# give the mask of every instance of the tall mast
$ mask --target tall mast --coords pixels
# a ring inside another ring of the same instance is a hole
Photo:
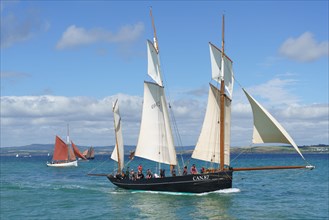
[[[153,32],[154,32],[153,44],[157,52],[158,54],[159,52],[159,51],[157,39],[156,30],[154,22],[154,20],[152,12],[152,7],[150,7],[150,15],[152,23]],[[161,163],[158,163],[158,168],[160,172],[161,167]],[[159,157],[160,155],[160,148],[159,150]]]
[[[222,49],[223,57],[225,53],[224,52],[224,46],[225,42],[224,38],[225,24],[225,18],[223,13],[222,18]]]
[[[156,30],[154,22],[154,19],[152,13],[152,7],[150,7],[150,14],[152,22],[152,25],[154,33],[154,37],[153,42],[154,40],[154,46],[158,53],[159,53],[158,41],[157,39]]]
[[[69,124],[67,124],[67,135],[66,142],[68,153],[68,161],[70,161],[71,156],[70,152],[69,137]]]
[[[70,142],[69,135],[69,124],[67,124],[67,145],[69,145],[69,140]]]
[[[220,96],[220,170],[224,170],[224,154],[225,134],[225,93],[224,76],[222,80],[221,79]],[[224,73],[224,64],[223,60],[225,55],[224,50],[224,42],[225,44],[224,37],[224,14],[222,17],[222,73]]]

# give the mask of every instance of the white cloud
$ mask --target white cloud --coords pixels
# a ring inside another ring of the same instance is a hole
[[[37,143],[45,144],[54,142],[55,135],[66,136],[66,124],[70,123],[70,137],[79,145],[109,146],[114,144],[112,105],[113,101],[118,97],[120,111],[122,118],[123,135],[125,144],[133,145],[137,143],[140,125],[142,102],[142,97],[119,94],[101,99],[96,99],[88,97],[39,96],[1,96],[1,146],[16,146]],[[328,144],[328,110],[328,104],[301,105],[287,102],[283,105],[273,106],[268,104],[264,105],[282,124],[295,140],[298,145],[323,143]],[[189,98],[181,98],[172,102],[172,107],[180,134],[183,146],[195,144],[202,126],[206,105],[205,100]],[[232,129],[231,134],[233,146],[247,146],[251,143],[252,121],[251,109],[247,102],[235,99],[232,106]],[[275,93],[267,92],[273,95]]]
[[[87,97],[40,96],[5,96],[1,97],[1,146],[16,145],[22,145],[34,143],[52,143],[54,135],[66,135],[66,123],[70,124],[72,137],[78,144],[95,145],[111,145],[113,137],[112,102],[118,97],[123,120],[134,124],[139,123],[140,112],[142,103],[141,98],[119,94],[119,95],[107,97],[99,100]],[[130,133],[130,123],[125,124],[124,130]],[[134,139],[130,140],[128,135],[127,139],[128,143],[134,143]],[[133,130],[137,130],[133,125]]]
[[[117,33],[114,33],[108,30],[101,28],[96,28],[88,30],[84,28],[73,25],[69,26],[63,34],[56,46],[57,49],[63,49],[87,45],[99,42],[120,43],[127,43],[132,42],[139,38],[144,31],[144,27],[143,23],[139,22],[134,25],[128,25],[121,27]]]
[[[318,42],[315,40],[313,34],[309,32],[306,32],[297,38],[290,38],[285,41],[281,46],[279,50],[280,54],[284,56],[297,61],[306,62],[315,60],[323,56],[328,56],[329,46],[328,41]]]
[[[295,140],[298,145],[304,145],[308,143],[317,144],[328,144],[329,138],[329,108],[328,104],[313,104],[309,105],[301,105],[289,106],[284,109],[277,109],[274,114],[279,117],[280,121],[287,130],[292,136]]]
[[[328,109],[329,109],[327,104],[313,104],[309,105],[292,105],[286,108],[280,112],[280,115],[286,119],[284,120],[289,120],[289,118],[293,118],[292,117],[301,121],[307,121],[318,120],[320,121],[329,117],[328,112],[329,114]],[[302,111],[299,110],[302,109]]]
[[[277,78],[272,79],[265,83],[255,86],[247,90],[250,91],[253,96],[257,96],[262,98],[263,99],[267,100],[266,104],[267,103],[270,103],[272,105],[291,105],[295,104],[299,102],[299,98],[290,91],[293,87],[293,86],[297,81],[294,79],[281,79],[277,77]]]

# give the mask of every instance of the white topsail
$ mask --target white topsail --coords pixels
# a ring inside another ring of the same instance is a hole
[[[121,117],[119,111],[118,101],[117,99],[113,105],[114,121],[115,134],[116,142],[115,147],[111,155],[111,159],[116,160],[114,161],[120,162],[120,164],[121,170],[124,166],[124,149],[122,132],[121,121]]]
[[[136,147],[135,156],[137,156],[154,161],[167,164],[175,165],[177,164],[176,155],[172,133],[167,106],[166,100],[163,87],[151,82],[144,82],[144,98],[142,116],[141,126],[140,131],[138,142]]]
[[[253,134],[253,144],[266,143],[284,143],[291,144],[300,155],[304,160],[304,158],[295,142],[288,133],[276,119],[262,106],[249,94],[243,89],[243,90],[247,97],[252,108],[253,114],[254,125]]]
[[[148,74],[158,85],[163,86],[162,81],[162,79],[160,69],[160,63],[158,53],[155,47],[152,42],[148,40],[147,43],[148,64]]]
[[[225,88],[230,98],[232,97],[233,89],[233,82],[234,84],[233,73],[232,62],[224,53],[224,57],[222,51],[219,49],[214,45],[210,43],[209,42],[212,71],[212,79],[220,83],[222,79],[223,81],[224,79],[225,87]]]
[[[220,116],[220,103],[219,99],[220,95],[220,92],[217,88],[210,84],[208,99],[208,103],[204,120],[201,132],[197,143],[194,152],[193,150],[192,158],[198,159],[215,163],[220,163],[220,122],[219,124]],[[226,97],[225,104],[225,130],[224,159],[224,163],[229,166],[230,163],[230,136],[231,114],[231,100]]]

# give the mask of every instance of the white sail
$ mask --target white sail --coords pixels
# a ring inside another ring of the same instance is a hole
[[[111,155],[111,159],[112,159],[120,163],[119,166],[121,170],[124,166],[124,149],[122,132],[121,121],[121,117],[119,111],[118,101],[117,99],[113,105],[114,123],[115,136],[116,142],[115,147]]]
[[[215,81],[219,82],[223,79],[222,70],[221,72],[222,60],[222,54],[220,50],[215,46],[213,44],[209,43],[210,53],[211,62],[212,72],[212,79],[217,80]]]
[[[177,164],[176,155],[170,123],[166,100],[163,87],[151,82],[144,82],[144,97],[143,108],[140,132],[138,142],[136,147],[135,156],[137,156],[154,161],[167,164],[175,165]]]
[[[160,70],[160,63],[158,53],[154,46],[152,42],[148,40],[147,43],[148,61],[148,73],[149,75],[158,85],[163,86],[162,82],[162,78]]]
[[[202,160],[216,163],[220,163],[220,100],[220,92],[217,88],[210,84],[207,107],[205,117],[200,135],[197,143],[192,155],[192,158],[198,159]],[[230,99],[226,98],[225,105],[225,133],[224,156],[224,164],[229,165],[230,163],[230,135],[231,107],[231,103]]]
[[[295,142],[288,133],[276,119],[262,106],[249,94],[243,89],[243,90],[247,97],[252,108],[253,114],[254,123],[253,136],[253,143],[257,144],[262,143],[284,143],[291,144],[300,155],[304,160],[304,158]]]
[[[212,79],[220,83],[222,79],[223,81],[224,79],[225,87],[225,88],[230,98],[232,97],[233,89],[233,85],[234,81],[233,74],[232,62],[225,54],[223,57],[223,52],[214,45],[210,43],[209,42],[212,71]]]

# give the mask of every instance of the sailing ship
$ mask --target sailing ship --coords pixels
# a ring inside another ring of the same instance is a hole
[[[93,160],[94,158],[94,149],[95,148],[91,147],[90,148],[84,151],[83,154],[84,157],[89,160]]]
[[[200,160],[210,162],[214,165],[201,173],[181,175],[174,175],[162,178],[140,179],[131,179],[126,176],[121,175],[123,165],[123,160],[116,159],[119,162],[117,175],[105,174],[89,174],[97,176],[106,176],[115,185],[121,188],[135,190],[179,192],[199,193],[215,191],[223,189],[232,188],[233,172],[238,171],[256,170],[277,169],[299,169],[304,168],[313,169],[314,167],[307,163],[294,141],[286,131],[270,113],[262,106],[245,90],[244,91],[251,105],[254,119],[254,124],[253,143],[286,143],[291,144],[304,160],[307,165],[295,166],[281,166],[238,168],[234,168],[230,166],[230,138],[231,116],[231,107],[234,77],[233,76],[232,60],[224,53],[224,15],[223,20],[222,50],[218,49],[215,45],[209,42],[212,68],[212,78],[220,87],[218,88],[210,83],[207,108],[201,132],[195,148],[191,157]],[[149,160],[169,165],[172,167],[177,165],[177,159],[169,117],[167,103],[163,85],[159,57],[159,50],[154,23],[151,10],[152,25],[154,30],[154,42],[147,40],[148,62],[148,73],[155,82],[144,82],[144,98],[140,131],[135,153],[135,156]],[[122,137],[116,139],[115,157],[119,158],[124,149],[118,150],[122,145]],[[116,132],[119,126],[115,121]]]
[[[71,141],[71,145],[70,142],[69,137],[69,133],[68,131],[67,139],[67,143],[64,142],[60,137],[56,136],[54,150],[53,157],[51,163],[47,162],[47,166],[50,167],[74,167],[78,166],[78,163],[76,157],[80,158],[84,160],[87,160],[82,154],[79,150],[77,146]]]

